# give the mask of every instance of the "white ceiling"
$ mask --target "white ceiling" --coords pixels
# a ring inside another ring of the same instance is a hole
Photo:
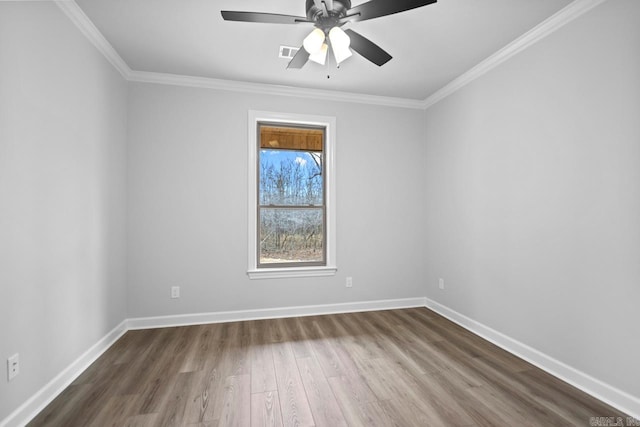
[[[305,0],[75,0],[79,6],[132,70],[255,83],[326,90],[418,100],[424,100],[448,83],[568,5],[572,0],[440,0],[435,4],[386,17],[350,24],[351,28],[369,38],[391,54],[394,58],[382,67],[378,67],[356,54],[344,62],[339,69],[309,62],[300,70],[286,70],[287,60],[278,58],[279,45],[298,46],[313,27],[306,25],[261,24],[223,21],[220,10],[237,10],[287,14],[305,16]],[[352,7],[365,1],[352,0]]]

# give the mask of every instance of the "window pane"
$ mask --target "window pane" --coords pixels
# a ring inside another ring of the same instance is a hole
[[[284,206],[301,205],[314,205],[319,206],[323,205],[324,189],[322,174],[322,152],[285,150],[279,149],[260,149],[259,189],[259,205],[280,205]]]
[[[278,208],[260,208],[260,228],[259,232],[260,238],[260,264],[270,264],[300,262],[324,262],[323,221],[323,208],[298,209]]]

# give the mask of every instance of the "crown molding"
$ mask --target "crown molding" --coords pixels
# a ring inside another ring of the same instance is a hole
[[[532,29],[487,58],[425,99],[422,104],[422,108],[427,109],[443,99],[454,93],[520,52],[526,49],[590,10],[603,3],[608,0],[576,0],[571,3]]]
[[[236,92],[269,95],[309,98],[313,99],[413,109],[427,109],[449,96],[520,52],[526,49],[607,0],[576,0],[555,14],[426,98],[421,100],[352,93],[247,82],[132,70],[121,57],[77,4],[74,0],[53,0],[87,38],[107,59],[127,81],[211,89]]]
[[[245,93],[310,98],[314,99],[395,107],[415,109],[422,109],[422,100],[399,98],[334,91],[301,88],[266,84],[245,82],[199,77],[140,71],[135,71],[131,69],[74,0],[54,0],[57,5],[81,32],[106,58],[119,72],[128,81],[203,88]]]
[[[131,71],[131,69],[82,10],[74,0],[54,0],[57,5],[76,26],[81,32],[105,57],[127,81]]]
[[[406,108],[417,109],[423,109],[423,100],[418,100],[362,94],[324,90],[276,85],[246,82],[161,73],[138,71],[132,71],[129,76],[128,81],[192,87],[247,93],[294,97],[312,98],[316,100],[324,100]]]

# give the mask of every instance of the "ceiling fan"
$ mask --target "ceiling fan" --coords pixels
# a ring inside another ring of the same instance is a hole
[[[235,11],[221,11],[222,17],[228,21],[281,24],[312,24],[316,27],[304,40],[302,46],[289,63],[287,68],[301,69],[309,60],[324,65],[329,51],[332,51],[338,65],[352,55],[351,49],[378,66],[382,66],[392,58],[388,53],[371,41],[353,30],[340,28],[347,23],[368,20],[409,10],[435,3],[438,0],[371,0],[351,8],[351,0],[306,0],[306,17],[270,13]]]

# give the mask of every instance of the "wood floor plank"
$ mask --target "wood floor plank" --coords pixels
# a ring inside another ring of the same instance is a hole
[[[177,378],[184,359],[188,354],[189,345],[196,335],[197,330],[192,327],[180,327],[178,328],[168,328],[168,335],[161,335],[153,344],[154,352],[146,354],[149,358],[147,362],[151,364],[150,368],[144,365],[135,364],[131,367],[139,370],[139,374],[132,373],[133,380],[126,382],[127,386],[120,392],[124,394],[138,394],[138,413],[143,414],[160,412],[167,400]]]
[[[307,358],[297,359],[297,364],[300,372],[307,397],[316,425],[323,426],[348,426],[332,391],[325,375],[316,359],[308,356]]]
[[[424,391],[417,385],[417,379],[408,372],[403,370],[386,360],[382,359],[376,359],[369,361],[371,363],[367,377],[369,380],[369,385],[376,395],[379,401],[395,401],[394,405],[397,407],[399,402],[411,402],[412,410],[421,413],[421,419],[429,421],[428,425],[439,424],[444,424],[445,420],[441,416],[441,412],[435,409],[433,399],[423,399]],[[431,392],[429,397],[434,397]],[[452,420],[447,420],[450,424]]]
[[[367,340],[364,340],[355,333],[348,330],[348,326],[345,322],[346,315],[337,315],[333,316],[327,316],[329,321],[333,324],[333,328],[336,333],[340,335],[340,347],[343,351],[347,351],[352,362],[357,366],[364,361],[373,358],[380,357],[380,354],[371,350],[370,346],[366,345]]]
[[[305,316],[304,318],[280,319],[279,324],[283,331],[283,335],[287,341],[291,343],[292,349],[296,358],[310,357],[313,353],[311,346],[311,341],[308,334],[308,331],[310,327],[311,319]]]
[[[609,414],[617,414],[619,411],[609,405],[594,398],[580,391],[574,387],[557,379],[549,374],[539,369],[531,369],[516,374],[531,395],[544,402],[551,402],[551,409],[568,420],[588,420],[594,416],[603,416]]]
[[[498,361],[502,365],[510,368],[511,372],[518,372],[532,368],[533,366],[527,362],[509,353],[456,324],[441,316],[437,315],[431,320],[427,320],[426,324],[445,338],[447,342],[454,345],[472,357],[489,357]],[[424,311],[427,309],[420,309],[417,316],[425,318]]]
[[[400,382],[395,373],[396,366],[390,363],[385,359],[372,359],[367,361],[367,365],[363,368],[365,380],[375,396],[376,400],[380,401],[389,400],[399,396],[404,397],[402,390],[406,388],[407,384],[397,384]]]
[[[341,324],[348,332],[352,340],[360,347],[364,350],[365,354],[364,358],[371,358],[384,357],[386,350],[382,347],[377,339],[376,339],[378,331],[372,330],[367,327],[367,321],[364,316],[367,313],[359,313],[357,314],[350,314],[338,315],[337,318]]]
[[[229,369],[229,375],[232,376],[250,374],[251,366],[250,360],[249,347],[250,336],[247,324],[246,322],[232,322],[226,330],[223,358]]]
[[[207,422],[215,420],[220,420],[223,416],[225,409],[225,395],[228,391],[228,378],[250,374],[251,367],[248,346],[249,337],[243,337],[243,331],[239,322],[222,324],[222,331],[221,340],[219,344],[219,351],[216,364],[210,369],[205,380],[204,385],[201,382],[201,388],[205,389],[209,399],[209,403],[204,412],[203,420]],[[242,343],[246,339],[248,343]]]
[[[203,370],[194,374],[191,393],[185,409],[184,422],[188,424],[210,422],[217,419],[222,412],[222,397],[225,378],[217,365],[213,367]]]
[[[229,387],[228,377],[245,377],[250,380],[251,365],[250,360],[249,342],[250,338],[246,326],[239,322],[216,325],[220,330],[214,333],[214,343],[208,360],[201,371],[194,378],[192,390],[185,412],[186,420],[191,423],[195,422],[210,423],[215,420],[220,420],[225,410],[227,388]]]
[[[140,343],[135,347],[136,356],[118,370],[107,368],[103,370],[112,376],[120,372],[126,373],[121,381],[118,392],[121,394],[137,394],[143,389],[150,378],[155,377],[160,370],[159,361],[164,357],[163,353],[164,347],[173,340],[175,331],[171,328],[161,328],[163,329],[149,330],[145,335],[144,331],[128,331],[131,332],[140,332]],[[95,384],[100,380],[91,380]]]
[[[430,344],[434,350],[425,351],[425,354],[432,354],[437,360],[444,361],[443,369],[438,371],[446,374],[450,377],[458,377],[453,380],[462,383],[462,388],[481,386],[485,384],[486,377],[479,374],[470,362],[474,355],[465,352],[456,346],[446,341],[439,341]]]
[[[591,416],[627,417],[626,415],[512,355],[426,308],[225,323],[127,332],[30,422],[29,426],[64,427],[83,426],[306,426],[447,426],[470,427],[508,425],[545,427],[560,425],[587,425]]]
[[[445,375],[442,372],[436,373],[425,374],[431,381],[436,383],[449,393],[454,399],[457,404],[463,407],[466,414],[473,420],[475,425],[491,427],[489,426],[512,425],[510,420],[501,418],[499,414],[493,411],[491,407],[487,406],[478,400],[473,398],[468,391],[479,387],[465,387],[458,383],[450,381],[450,378]]]
[[[132,416],[126,419],[122,426],[125,427],[152,427],[157,426],[157,422],[158,414],[154,413],[155,414],[147,414]]]
[[[333,391],[339,402],[343,401],[362,406],[363,408],[368,403],[377,401],[376,395],[369,386],[364,377],[356,378],[348,376],[344,376],[340,377],[332,377],[327,379]]]
[[[558,408],[555,402],[530,393],[529,388],[520,379],[520,377],[514,375],[510,372],[508,367],[497,365],[495,361],[489,361],[482,358],[474,358],[472,362],[491,382],[502,393],[509,396],[510,399],[517,401],[518,406],[525,408],[527,413],[533,418],[548,425],[561,425],[569,423],[571,418],[564,418],[562,412],[557,410]]]
[[[194,375],[193,371],[192,372],[180,373],[176,376],[171,388],[163,402],[162,408],[160,408],[158,422],[158,426],[172,426],[179,425],[183,422],[185,410],[190,393],[190,385]]]
[[[251,393],[260,393],[268,391],[276,391],[277,387],[274,363],[273,361],[272,344],[268,337],[267,323],[264,321],[253,321],[250,326],[250,352],[251,374]]]
[[[251,395],[251,427],[282,427],[283,425],[280,403],[277,391],[267,391],[259,393],[255,393]]]
[[[493,415],[499,417],[499,423],[504,425],[535,426],[547,425],[548,424],[538,423],[535,418],[531,418],[525,409],[516,405],[508,397],[498,392],[495,388],[490,385],[485,385],[468,389],[464,392],[469,395],[471,399],[477,402],[481,405],[485,407],[487,411],[491,411]]]
[[[314,426],[314,421],[311,410],[299,372],[293,351],[289,342],[283,342],[273,345],[272,349],[277,382],[277,386],[284,426]]]
[[[90,423],[86,424],[91,427],[119,427],[126,423],[128,416],[131,412],[135,401],[130,395],[117,395],[109,398],[104,404],[94,419]]]
[[[450,367],[449,360],[440,354],[439,349],[432,344],[441,340],[425,340],[405,323],[394,326],[392,330],[394,335],[396,335],[395,341],[401,348],[408,358],[420,366],[420,373],[425,372],[435,372]],[[392,333],[388,328],[387,326],[387,333]]]
[[[249,427],[251,423],[251,395],[250,388],[251,381],[249,375],[228,376],[225,381],[224,392],[222,397],[223,403],[223,408],[218,423],[219,426],[224,427],[230,426],[239,427]]]
[[[135,380],[145,369],[154,370],[153,345],[158,341],[158,336],[169,335],[169,331],[162,330],[160,331],[129,331],[113,345],[126,351],[131,346],[130,352],[135,352],[135,357],[132,358],[131,363],[119,364],[119,369],[111,369],[119,360],[118,352],[111,347],[104,355],[99,358],[72,383],[74,384],[85,384],[89,383],[95,385],[106,382],[110,382],[117,378],[119,385],[119,392],[123,394],[130,394],[136,392],[128,384],[140,384]],[[143,357],[145,359],[151,359],[151,363],[145,365],[142,361]],[[121,339],[124,343],[120,343]]]
[[[407,310],[394,310],[389,313],[397,319],[396,324],[397,326],[405,328],[410,331],[411,331],[420,336],[423,341],[440,341],[444,339],[439,333],[414,314],[420,309],[409,309]]]
[[[109,367],[123,359],[129,355],[129,348],[141,346],[144,348],[149,340],[153,338],[154,332],[150,331],[128,331],[111,347],[99,358],[92,363],[88,368],[73,381],[74,385],[78,384],[95,383],[99,381],[110,381],[114,373]]]
[[[400,337],[394,329],[392,325],[388,324],[387,319],[380,314],[381,312],[367,312],[363,317],[367,320],[364,327],[371,332],[372,336],[384,351],[384,357],[390,360],[400,368],[411,372],[416,375],[420,375],[427,372],[424,367],[417,363],[406,350],[407,342]]]
[[[364,426],[387,427],[393,426],[402,427],[402,421],[399,419],[395,419],[386,409],[382,402],[374,401],[376,402],[369,402],[364,409]]]
[[[471,426],[475,424],[474,419],[467,413],[466,409],[455,400],[454,396],[436,382],[430,381],[430,377],[423,375],[416,378],[402,372],[398,374],[410,376],[405,380],[410,386],[415,387],[418,394],[422,399],[426,400],[437,414],[441,420],[445,421],[447,425],[460,427],[467,426]]]
[[[306,329],[311,345],[312,350],[322,369],[326,377],[332,377],[344,375],[345,368],[335,351],[332,345],[333,338],[322,329],[327,322],[320,316],[309,318],[308,328]]]
[[[401,426],[412,427],[421,427],[425,426],[442,427],[448,425],[435,414],[425,411],[423,407],[416,406],[417,402],[410,400],[405,400],[401,398],[379,401],[388,417],[394,420],[394,424]]]
[[[328,379],[328,382],[338,403],[342,409],[342,413],[349,426],[381,426],[385,425],[385,418],[375,418],[381,414],[371,411],[370,405],[378,403],[377,399],[366,383],[347,377],[333,377]]]
[[[204,369],[210,356],[209,356],[221,339],[220,335],[221,335],[222,328],[218,327],[220,325],[202,325],[194,327],[197,329],[196,339],[193,342],[191,347],[180,369],[180,372],[190,372],[199,371]]]
[[[188,424],[201,423],[212,420],[214,416],[215,403],[218,401],[217,396],[223,388],[224,378],[221,371],[224,348],[223,341],[223,332],[226,326],[223,324],[213,324],[211,325],[206,325],[210,332],[210,344],[202,368],[198,371],[194,371],[190,393],[185,410],[184,423]],[[219,407],[217,414],[222,411]],[[206,418],[208,414],[210,418]]]
[[[44,426],[54,425],[67,426],[85,426],[91,422],[101,410],[103,405],[108,399],[117,386],[115,383],[100,382],[93,386],[86,389],[86,393],[79,396],[72,406],[68,406],[64,412],[60,414],[62,417],[56,417],[56,422],[48,422],[41,424]]]
[[[137,396],[136,401],[136,413],[141,414],[146,414],[159,412],[169,395],[171,389],[176,378],[176,375],[168,375],[155,377],[144,382],[145,387]]]
[[[361,372],[366,363],[370,359],[365,359],[358,355],[357,351],[353,351],[354,347],[352,341],[345,337],[339,340],[335,340],[330,343],[341,364],[341,370],[344,376],[354,379],[361,379]]]
[[[30,427],[73,425],[78,423],[74,419],[74,414],[77,413],[77,408],[81,406],[85,397],[91,390],[93,386],[90,384],[73,384],[68,387],[34,418],[29,424]]]
[[[185,407],[185,411],[183,417],[183,424],[187,425],[192,424],[203,423],[209,406],[212,402],[212,391],[215,387],[215,381],[223,381],[215,375],[219,373],[214,369],[208,370],[204,369],[193,373],[192,382],[191,386]]]

